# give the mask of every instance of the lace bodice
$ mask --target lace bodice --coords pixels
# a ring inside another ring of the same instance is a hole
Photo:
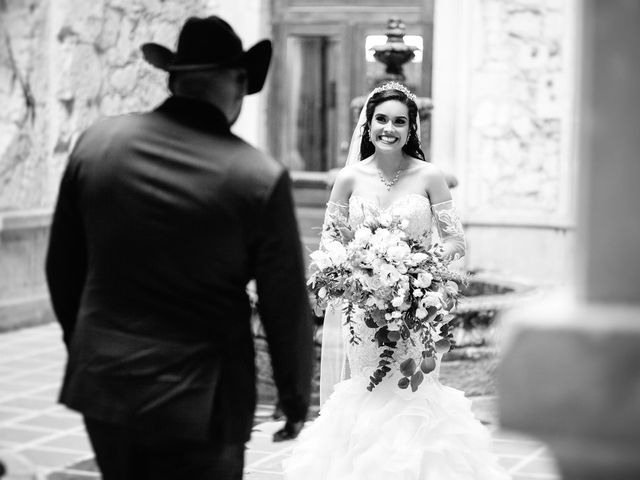
[[[412,238],[424,238],[425,241],[430,242],[431,238],[432,215],[430,202],[427,197],[417,194],[411,194],[405,195],[397,199],[387,206],[382,208],[367,198],[355,194],[350,197],[349,206],[349,224],[355,227],[359,225],[372,216],[387,215],[398,216],[409,221],[406,231]]]
[[[356,345],[350,343],[350,333],[346,326],[343,327],[343,340],[347,348],[346,350],[348,362],[349,374],[352,377],[361,377],[368,378],[377,367],[381,350],[377,345],[373,336],[374,330],[368,327],[362,322],[356,322],[354,326],[354,332],[362,341]],[[414,358],[417,362],[421,357],[421,353],[422,349],[416,337],[414,346],[409,342],[399,342],[394,354],[395,365],[391,365],[391,370],[387,375],[385,380],[395,384],[401,376],[398,370],[398,362],[410,357]],[[440,355],[438,355],[436,369],[425,377],[425,381],[430,380],[437,380],[440,367]],[[439,338],[434,331],[434,338]]]
[[[349,203],[349,224],[356,227],[372,216],[388,215],[397,216],[408,221],[406,232],[414,238],[420,239],[427,244],[431,242],[432,220],[431,205],[429,199],[421,195],[415,194],[410,194],[399,198],[386,207],[381,208],[369,200],[358,195],[351,195]],[[350,335],[347,327],[343,325],[343,338],[347,347],[347,355],[351,377],[360,376],[368,378],[378,365],[379,355],[381,351],[373,338],[374,330],[364,325],[363,321],[356,321],[354,327],[355,334],[363,340],[357,345],[349,344]],[[396,361],[412,356],[417,361],[420,357],[422,350],[416,338],[416,346],[402,342],[398,344],[395,355]],[[396,364],[387,375],[386,381],[390,381],[395,384],[398,378],[401,378]],[[425,380],[438,378],[439,362],[437,368]]]

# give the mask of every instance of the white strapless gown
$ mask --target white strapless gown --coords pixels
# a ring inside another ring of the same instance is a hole
[[[396,366],[371,393],[366,388],[369,383],[369,375],[376,369],[378,358],[378,346],[370,341],[372,329],[360,324],[356,332],[363,340],[359,345],[346,347],[352,377],[336,385],[335,390],[322,407],[319,417],[302,431],[290,457],[284,461],[284,479],[289,480],[506,480],[510,477],[498,466],[496,458],[491,452],[491,438],[489,432],[473,415],[470,402],[461,391],[443,385],[438,381],[439,361],[436,370],[427,376],[417,392],[397,388]],[[355,195],[350,198],[349,219],[351,224],[359,224],[367,216],[387,213],[398,214],[409,220],[409,233],[430,241],[432,218],[428,199],[419,195],[408,195],[400,198],[386,208],[380,208]]]

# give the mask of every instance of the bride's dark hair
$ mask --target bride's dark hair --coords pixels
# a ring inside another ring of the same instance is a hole
[[[369,137],[370,133],[369,126],[372,120],[375,109],[378,105],[387,101],[394,100],[399,101],[407,106],[409,115],[409,132],[406,144],[402,148],[403,152],[412,157],[427,161],[422,150],[417,130],[417,124],[418,108],[415,102],[402,91],[391,88],[379,91],[373,94],[366,105],[366,122],[363,126],[362,138],[360,149],[361,159],[365,159],[371,156],[375,152],[375,148]]]

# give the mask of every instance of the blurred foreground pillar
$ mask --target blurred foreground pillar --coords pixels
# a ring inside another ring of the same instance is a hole
[[[505,344],[500,376],[500,420],[503,427],[538,437],[549,445],[557,459],[564,480],[640,480],[640,126],[640,3],[636,0],[584,0],[579,3],[578,77],[579,105],[577,116],[577,162],[579,166],[578,231],[575,292],[504,314]]]

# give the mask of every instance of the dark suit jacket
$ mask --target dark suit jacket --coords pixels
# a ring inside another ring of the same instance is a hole
[[[294,421],[304,418],[308,409],[312,363],[312,334],[298,232],[291,195],[289,175],[278,163],[232,134],[222,113],[209,104],[173,96],[153,112],[108,118],[93,125],[79,138],[63,176],[51,230],[46,271],[53,306],[70,353],[61,394],[61,402],[93,418],[150,430],[155,434],[194,439],[214,438],[224,442],[244,442],[249,438],[256,401],[254,355],[250,323],[250,307],[245,287],[249,279],[256,278],[261,318],[267,334],[275,378],[284,412]]]

